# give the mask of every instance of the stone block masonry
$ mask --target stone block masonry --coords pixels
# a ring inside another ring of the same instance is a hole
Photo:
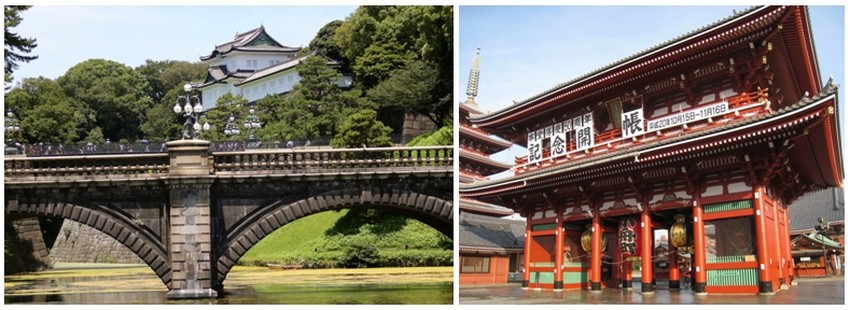
[[[143,260],[121,243],[115,239],[90,226],[69,220],[65,219],[50,253],[50,259],[55,262],[96,263],[144,264]]]

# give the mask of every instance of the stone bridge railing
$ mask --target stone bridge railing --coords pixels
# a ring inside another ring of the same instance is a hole
[[[252,174],[331,173],[382,171],[403,171],[432,170],[438,167],[451,167],[453,163],[453,148],[449,146],[437,146],[435,147],[400,147],[345,149],[288,149],[254,150],[238,152],[214,152],[209,154],[210,174]],[[128,154],[30,157],[5,157],[5,182],[62,181],[144,179],[167,177],[170,168],[169,155],[165,153],[149,153],[145,154]]]
[[[49,181],[68,180],[80,181],[85,180],[103,180],[159,177],[167,175],[169,170],[169,158],[167,153],[156,153],[152,154],[93,155],[34,157],[18,157],[10,156],[5,158],[5,182]]]
[[[276,150],[245,152],[222,152],[212,153],[213,167],[217,174],[226,173],[235,174],[270,173],[275,174],[298,173],[345,172],[392,171],[432,170],[436,168],[453,167],[453,148],[449,146],[438,146],[436,147],[396,147],[357,149],[284,150]]]

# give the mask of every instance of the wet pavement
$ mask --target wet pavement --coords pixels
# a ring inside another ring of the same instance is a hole
[[[690,289],[675,291],[668,290],[666,281],[658,281],[654,294],[641,294],[639,282],[634,289],[628,291],[617,288],[603,288],[601,292],[592,293],[586,290],[567,290],[558,292],[549,290],[522,289],[519,283],[479,286],[469,285],[459,286],[459,304],[466,304],[841,304],[845,303],[844,295],[845,289],[844,277],[834,277],[830,278],[817,278],[799,279],[797,285],[793,286],[788,290],[781,290],[771,295],[758,295],[754,294],[736,295],[713,294],[703,295],[694,295]]]

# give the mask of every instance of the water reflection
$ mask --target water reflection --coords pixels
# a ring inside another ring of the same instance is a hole
[[[352,284],[344,285],[275,283],[267,284],[235,283],[229,282],[222,297],[215,299],[178,300],[167,300],[167,289],[125,290],[108,285],[117,281],[130,284],[144,282],[146,278],[122,275],[122,276],[102,276],[58,278],[46,280],[6,280],[6,284],[17,283],[11,291],[8,287],[4,299],[6,304],[196,304],[453,304],[453,286],[451,282],[388,284]],[[87,287],[83,293],[79,291],[79,287]]]
[[[355,285],[328,287],[309,287],[273,284],[227,291],[222,298],[212,299],[180,300],[166,300],[166,291],[134,292],[84,293],[27,295],[5,295],[5,304],[158,304],[162,303],[183,304],[344,304],[452,304],[452,283],[437,284],[373,285]]]

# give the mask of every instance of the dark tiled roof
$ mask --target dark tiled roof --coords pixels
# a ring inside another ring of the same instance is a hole
[[[211,59],[220,54],[227,54],[234,50],[253,51],[293,52],[297,52],[300,48],[284,46],[266,33],[264,27],[259,27],[243,33],[238,33],[233,40],[216,46],[210,55],[202,56],[201,59],[203,61]],[[255,46],[250,45],[252,42],[265,33],[265,37],[271,45]]]
[[[842,189],[838,188],[829,188],[823,190],[812,192],[804,195],[792,203],[789,209],[790,230],[807,230],[812,229],[819,224],[818,217],[823,217],[826,222],[844,221],[844,194]]]
[[[311,56],[317,55],[316,50],[299,57],[290,59],[285,62],[264,68],[259,70],[255,72],[244,80],[239,82],[235,84],[236,86],[258,80],[270,75],[291,69],[295,67],[307,58]],[[328,66],[338,66],[340,62],[325,57]]]
[[[512,209],[483,202],[472,199],[462,197],[459,201],[459,206],[461,210],[478,214],[482,214],[490,216],[501,216],[510,215],[514,213]]]
[[[463,247],[476,247],[496,249],[524,249],[524,237],[525,221],[497,218],[493,217],[467,213],[461,213],[460,217],[459,232],[459,245]]]

